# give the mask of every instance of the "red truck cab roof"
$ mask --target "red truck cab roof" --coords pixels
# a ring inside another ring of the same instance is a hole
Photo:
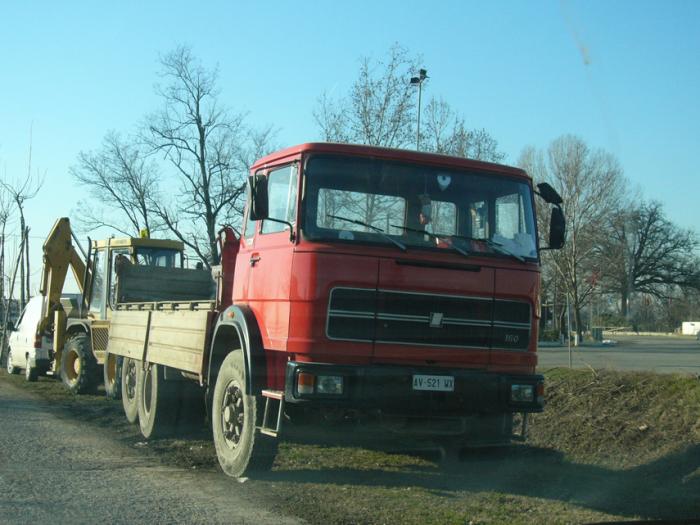
[[[380,158],[388,160],[481,171],[482,172],[503,174],[528,180],[532,180],[523,169],[510,166],[459,157],[401,149],[389,148],[354,144],[315,142],[311,142],[289,147],[270,154],[260,159],[252,166],[251,171],[256,171],[271,164],[275,164],[286,158],[296,156],[302,153],[323,153]]]

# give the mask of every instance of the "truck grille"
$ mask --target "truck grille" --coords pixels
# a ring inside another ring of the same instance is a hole
[[[347,288],[334,288],[330,294],[327,324],[327,335],[330,339],[432,346],[472,348],[527,349],[530,336],[531,308],[528,302],[507,300],[494,300],[490,298],[445,295],[386,290]]]

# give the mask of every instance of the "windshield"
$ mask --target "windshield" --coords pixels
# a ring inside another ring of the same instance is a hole
[[[136,250],[136,264],[143,266],[176,267],[181,267],[181,254],[178,250],[158,248],[138,247]]]
[[[315,240],[388,244],[387,235],[411,249],[450,249],[500,256],[514,255],[520,258],[537,258],[537,252],[530,185],[514,179],[470,172],[380,160],[334,156],[315,156],[309,160],[305,173],[305,212],[302,227],[306,237]]]

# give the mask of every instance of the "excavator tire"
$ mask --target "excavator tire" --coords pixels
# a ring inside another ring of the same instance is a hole
[[[103,366],[103,378],[106,397],[110,399],[120,400],[122,395],[122,389],[121,380],[123,359],[122,357],[106,352],[105,359]]]
[[[90,340],[87,334],[83,333],[71,335],[66,343],[62,353],[60,373],[62,381],[71,392],[75,394],[91,393],[95,391],[98,383],[98,365],[92,353]]]

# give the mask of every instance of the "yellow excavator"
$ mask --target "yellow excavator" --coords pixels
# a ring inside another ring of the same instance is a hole
[[[121,363],[117,357],[106,355],[110,319],[113,307],[120,298],[141,301],[157,300],[167,286],[167,279],[179,279],[178,269],[183,267],[183,242],[149,238],[146,231],[141,237],[114,238],[90,242],[90,250],[86,257],[71,229],[69,218],[57,219],[43,246],[43,268],[40,292],[45,299],[42,317],[38,326],[37,335],[53,335],[50,369],[54,376],[59,376],[72,393],[84,393],[94,391],[103,378],[107,396],[118,399],[121,395]],[[69,266],[80,291],[76,314],[68,315],[68,302],[62,298]],[[131,289],[119,286],[117,276],[121,270],[137,266],[156,267],[165,271],[133,277]]]

